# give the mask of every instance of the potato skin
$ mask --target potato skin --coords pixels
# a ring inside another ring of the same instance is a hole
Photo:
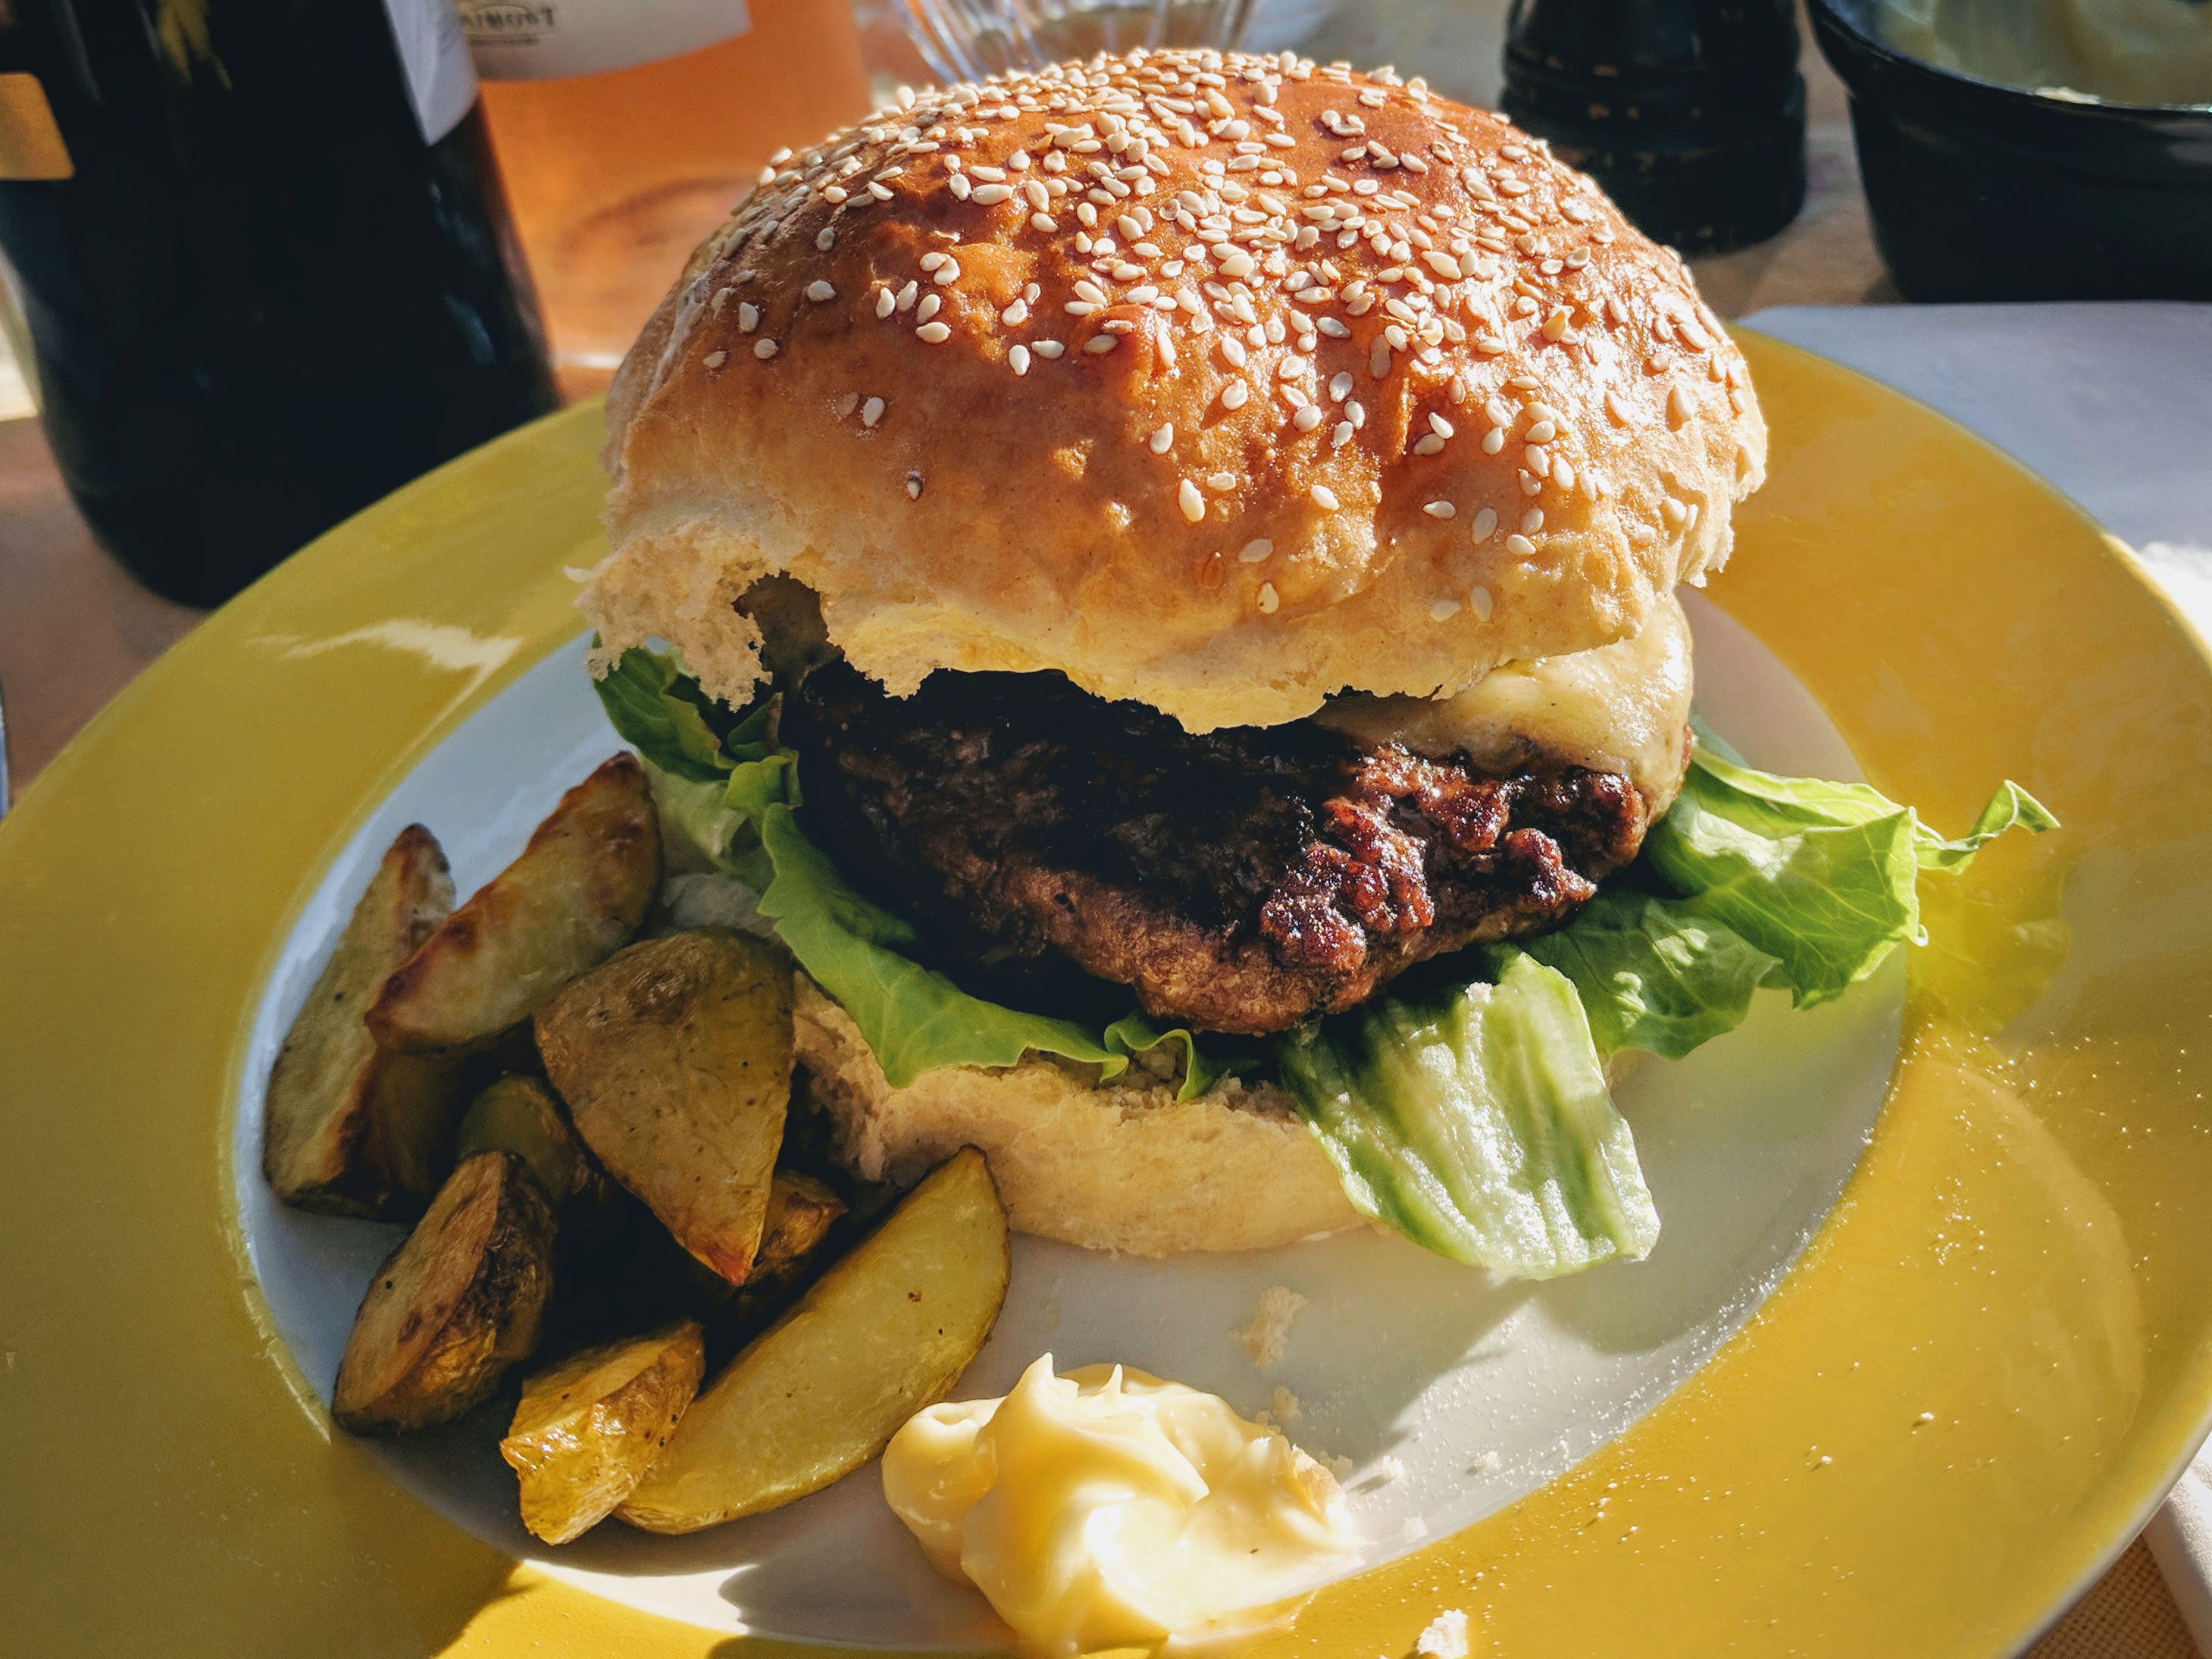
[[[774,1176],[761,1243],[744,1286],[737,1296],[732,1310],[739,1324],[763,1322],[787,1298],[812,1267],[832,1229],[847,1212],[847,1204],[827,1182],[801,1171],[779,1168]]]
[[[828,1486],[878,1453],[913,1413],[946,1396],[988,1338],[1003,1304],[1010,1267],[1005,1211],[981,1154],[969,1147],[928,1176],[877,1231],[831,1267],[774,1326],[743,1351],[692,1404],[659,1459],[616,1512],[624,1522],[656,1533],[686,1533],[781,1506]]]
[[[427,828],[410,823],[387,849],[289,1032],[271,1069],[265,1096],[263,1160],[264,1176],[279,1199],[299,1208],[393,1220],[418,1215],[442,1178],[459,1101],[458,1065],[447,1056],[398,1055],[375,1045],[362,1017],[383,982],[445,920],[453,906],[453,884],[443,852]]]
[[[430,1427],[458,1419],[493,1394],[507,1370],[536,1351],[552,1286],[556,1213],[522,1158],[510,1152],[492,1150],[469,1159],[454,1170],[410,1236],[379,1269],[361,1304],[338,1372],[332,1402],[332,1419],[354,1434],[380,1435]]]
[[[510,1151],[523,1158],[556,1211],[594,1182],[603,1180],[547,1085],[533,1077],[509,1075],[496,1079],[477,1095],[460,1120],[454,1151],[458,1161],[491,1149]]]
[[[520,1518],[531,1532],[550,1544],[570,1542],[613,1510],[656,1461],[696,1393],[704,1370],[703,1333],[696,1321],[684,1320],[647,1334],[582,1351],[528,1379],[500,1453],[519,1476]]]
[[[565,795],[514,861],[453,913],[385,980],[366,1016],[370,1033],[385,1048],[415,1054],[483,1044],[532,1014],[567,982],[599,963],[636,933],[660,885],[662,848],[659,821],[642,765],[627,750],[616,754]]]
[[[575,1131],[611,1177],[644,1202],[693,1256],[731,1285],[744,1283],[763,1236],[789,1095],[793,1061],[792,973],[787,959],[766,942],[725,930],[701,930],[639,942],[572,984],[539,1011],[535,1034],[550,1082],[568,1105]]]

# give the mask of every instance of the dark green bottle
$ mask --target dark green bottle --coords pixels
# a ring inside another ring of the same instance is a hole
[[[30,337],[45,427],[73,497],[104,544],[152,589],[189,604],[217,603],[329,526],[423,471],[556,404],[542,335],[476,105],[474,80],[450,0],[0,0],[0,239]]]

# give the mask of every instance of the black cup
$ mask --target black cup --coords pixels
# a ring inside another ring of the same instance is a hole
[[[1899,290],[1918,301],[2212,299],[2212,112],[2179,107],[2075,102],[1976,79],[1903,56],[1879,38],[1876,0],[1809,0],[1818,46],[1849,88],[1856,143],[1876,243]]]

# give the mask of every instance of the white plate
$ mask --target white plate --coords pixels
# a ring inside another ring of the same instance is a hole
[[[1647,1412],[1710,1356],[1763,1301],[1834,1204],[1877,1115],[1898,1047],[1904,977],[1897,963],[1836,1003],[1802,1014],[1765,992],[1742,1029],[1680,1062],[1649,1060],[1618,1091],[1663,1223],[1651,1257],[1540,1286],[1495,1279],[1377,1232],[1358,1232],[1275,1251],[1140,1262],[1021,1237],[1005,1313],[958,1395],[1000,1394],[1041,1352],[1070,1365],[1119,1360],[1221,1395],[1249,1415],[1293,1395],[1292,1438],[1317,1455],[1351,1460],[1351,1504],[1371,1563],[1468,1524],[1551,1480]],[[259,1008],[234,1125],[234,1174],[247,1248],[276,1326],[308,1383],[326,1403],[356,1305],[401,1229],[305,1214],[276,1204],[259,1176],[261,1096],[275,1051],[380,853],[407,822],[422,821],[440,836],[464,893],[502,868],[563,790],[619,745],[586,680],[580,640],[524,675],[444,743],[390,795],[328,872],[289,941]],[[684,1539],[652,1538],[611,1523],[556,1552],[529,1536],[516,1520],[514,1480],[495,1452],[512,1394],[446,1431],[374,1444],[374,1452],[409,1491],[488,1542],[619,1601],[714,1629],[904,1647],[968,1647],[995,1642],[1000,1629],[979,1599],[939,1579],[881,1501],[874,1465],[793,1507]],[[1701,716],[1753,763],[1778,771],[1856,779],[1859,773],[1833,727],[1778,661],[1723,614],[1692,595]],[[1305,1297],[1281,1364],[1262,1375],[1231,1333],[1277,1284]]]

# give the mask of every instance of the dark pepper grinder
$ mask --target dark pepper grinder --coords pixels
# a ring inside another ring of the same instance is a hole
[[[1800,45],[1791,0],[1513,0],[1508,23],[1503,106],[1510,119],[1550,143],[1558,156],[1593,175],[1644,234],[1686,253],[1721,252],[1762,240],[1785,228],[1801,210],[1806,193],[1806,90],[1796,66]]]

